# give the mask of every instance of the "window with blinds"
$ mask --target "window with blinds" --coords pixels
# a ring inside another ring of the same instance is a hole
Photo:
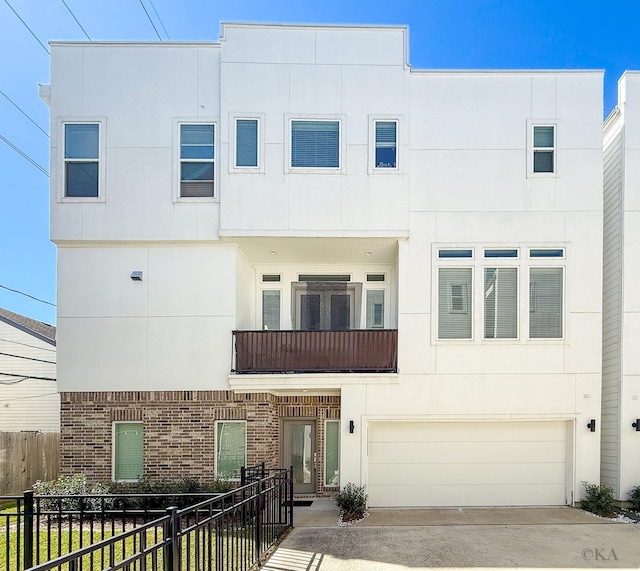
[[[533,339],[540,338],[563,338],[563,268],[553,267],[551,268],[531,268],[529,276],[529,337]]]
[[[281,299],[279,290],[263,290],[262,295],[262,330],[280,330],[280,301]]]
[[[484,268],[484,339],[517,339],[517,288],[517,268]]]
[[[291,168],[340,168],[340,121],[322,121],[292,120],[291,125]]]
[[[216,477],[226,480],[236,480],[240,478],[240,468],[246,464],[246,421],[218,421],[216,424],[216,441],[215,445],[216,455]]]
[[[114,476],[113,474],[114,481],[134,481],[143,478],[143,422],[137,422],[128,423],[124,422],[116,422],[114,425]]]
[[[236,167],[258,167],[258,119],[236,119]]]
[[[214,124],[180,124],[180,167],[181,171],[180,192],[180,197],[214,197],[214,171],[215,135]]]
[[[397,121],[375,121],[375,167],[380,169],[389,168],[395,169],[397,166]]]
[[[82,197],[97,198],[99,194],[99,123],[70,123],[64,125],[64,178],[65,197]]]
[[[366,329],[384,329],[384,290],[366,290]]]
[[[538,125],[533,127],[533,173],[555,173],[555,126],[551,125]]]
[[[471,301],[472,289],[472,268],[439,268],[438,277],[438,339],[472,339],[472,305]]]

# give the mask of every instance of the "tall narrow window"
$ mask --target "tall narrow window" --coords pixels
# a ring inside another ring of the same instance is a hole
[[[340,168],[340,121],[309,121],[293,120],[291,124],[291,167],[316,168]]]
[[[263,290],[262,295],[262,328],[265,330],[280,330],[280,290]]]
[[[246,421],[218,421],[216,424],[216,474],[218,478],[228,480],[240,478],[240,468],[246,464]]]
[[[214,125],[208,124],[181,124],[180,129],[180,146],[181,174],[180,197],[214,197]]]
[[[544,125],[542,126],[533,126],[533,173],[555,173],[555,126],[551,125]]]
[[[114,460],[113,475],[114,481],[125,481],[138,480],[143,477],[143,424],[140,422],[116,422],[114,425],[114,452],[113,456]]]
[[[258,119],[236,119],[236,167],[258,167]]]
[[[517,338],[517,268],[484,268],[484,335],[485,339]]]
[[[472,272],[471,268],[439,268],[438,300],[438,339],[472,339],[472,317],[471,304]]]
[[[367,290],[366,295],[366,329],[384,329],[384,290]]]
[[[64,156],[65,164],[65,197],[99,197],[99,123],[87,123],[85,124],[65,124]]]
[[[325,476],[324,480],[327,487],[339,487],[339,447],[340,425],[340,421],[336,420],[327,420],[325,424]]]
[[[563,268],[530,268],[529,334],[529,338],[562,338],[563,334]]]
[[[397,164],[397,121],[375,121],[375,168],[396,168]]]

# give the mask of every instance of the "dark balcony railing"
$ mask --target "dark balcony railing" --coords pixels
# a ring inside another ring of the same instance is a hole
[[[244,374],[255,373],[310,373],[333,372],[397,372],[397,330],[380,330],[306,331],[234,331],[235,357],[235,366],[231,372]]]

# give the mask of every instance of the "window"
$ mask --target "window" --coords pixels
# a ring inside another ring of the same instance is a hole
[[[215,133],[213,124],[180,124],[180,197],[214,197],[214,137]]]
[[[563,268],[557,267],[553,268],[530,268],[529,293],[530,297],[529,308],[529,337],[533,339],[538,338],[562,338],[563,334]]]
[[[561,249],[530,249],[529,254],[531,258],[564,258],[564,249],[560,248]]]
[[[280,290],[262,290],[262,329],[267,330],[280,330]]]
[[[389,168],[393,169],[397,168],[397,121],[375,121],[375,168],[382,169]]]
[[[236,144],[235,157],[235,167],[241,167],[254,168],[258,167],[258,119],[236,119],[236,135],[235,140]]]
[[[471,307],[472,273],[471,268],[439,268],[438,301],[438,339],[472,339],[472,314]]]
[[[473,253],[471,249],[442,249],[438,251],[438,257],[442,259],[468,258],[473,258]]]
[[[216,476],[221,479],[230,480],[240,478],[240,468],[246,464],[246,421],[216,421]]]
[[[97,198],[99,194],[99,174],[100,128],[98,123],[69,123],[64,125],[64,180],[65,197],[80,197]]]
[[[484,339],[517,339],[517,268],[484,268]]]
[[[533,125],[533,173],[555,173],[555,126],[551,125]]]
[[[143,426],[142,422],[116,422],[114,424],[113,481],[137,481],[143,477]]]
[[[518,258],[518,249],[484,249],[484,258]]]
[[[366,295],[366,329],[384,329],[384,290],[367,290]]]
[[[336,420],[327,420],[325,424],[325,474],[324,481],[326,487],[339,487],[339,447],[340,425],[340,421]]]
[[[325,121],[291,120],[291,168],[340,168],[340,121]]]

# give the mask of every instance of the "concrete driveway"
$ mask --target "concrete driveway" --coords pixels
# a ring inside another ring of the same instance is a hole
[[[372,509],[368,518],[352,527],[340,528],[336,526],[338,513],[332,501],[316,500],[310,508],[295,508],[295,528],[282,543],[264,567],[263,571],[389,571],[471,567],[494,568],[610,568],[640,569],[640,525],[611,522],[572,508],[532,508],[413,510]]]

